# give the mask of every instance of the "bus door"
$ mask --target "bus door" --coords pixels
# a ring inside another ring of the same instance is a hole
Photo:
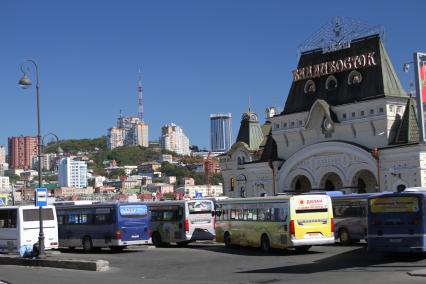
[[[119,205],[118,216],[118,224],[119,231],[117,233],[123,242],[146,240],[150,239],[149,232],[149,221],[150,217],[147,205],[141,204]]]

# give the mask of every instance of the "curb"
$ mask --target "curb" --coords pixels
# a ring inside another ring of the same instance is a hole
[[[415,276],[426,277],[426,269],[421,269],[423,270],[418,270],[407,272],[407,274],[411,276]]]
[[[28,266],[49,267],[56,268],[73,269],[80,270],[95,271],[100,272],[109,270],[109,262],[104,260],[85,260],[63,259],[52,259],[48,258],[44,259],[34,259],[22,258],[14,256],[8,257],[0,256],[0,265],[15,265]]]

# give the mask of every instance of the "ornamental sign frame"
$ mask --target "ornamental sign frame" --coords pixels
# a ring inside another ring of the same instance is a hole
[[[335,17],[333,20],[323,26],[300,45],[299,44],[298,50],[299,58],[302,53],[320,49],[324,53],[334,52],[338,50],[350,48],[352,41],[361,38],[379,34],[382,39],[384,39],[384,28],[380,25],[372,26],[364,22],[349,18]]]

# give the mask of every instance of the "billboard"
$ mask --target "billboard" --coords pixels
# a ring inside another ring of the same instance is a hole
[[[416,89],[418,108],[419,133],[420,142],[425,142],[425,128],[424,115],[426,107],[426,85],[425,87],[426,79],[426,53],[422,53],[416,52],[418,53],[414,53],[415,76],[416,84]]]

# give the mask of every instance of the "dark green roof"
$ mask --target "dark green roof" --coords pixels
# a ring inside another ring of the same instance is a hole
[[[236,142],[243,142],[247,144],[249,150],[258,150],[260,145],[263,141],[264,137],[261,127],[258,121],[257,116],[254,112],[249,111],[243,114],[239,131]]]
[[[419,142],[419,130],[417,121],[416,102],[415,98],[409,98],[402,118],[400,121],[396,120],[396,134],[394,140],[390,143],[391,145],[400,144],[414,143]]]

